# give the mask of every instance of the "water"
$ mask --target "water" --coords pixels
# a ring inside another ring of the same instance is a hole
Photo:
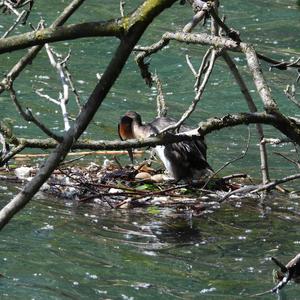
[[[172,299],[243,299],[248,295],[267,290],[273,286],[271,275],[274,266],[270,260],[272,255],[286,262],[299,250],[299,239],[298,228],[300,224],[298,204],[284,199],[277,199],[278,203],[272,204],[273,210],[260,211],[257,201],[251,200],[238,205],[226,205],[213,214],[191,219],[187,213],[177,213],[173,210],[163,210],[155,214],[148,210],[106,210],[96,205],[87,205],[77,206],[74,202],[48,199],[37,199],[2,231],[2,242],[0,247],[2,276],[0,284],[1,299]],[[294,285],[286,287],[289,299],[297,299],[300,290]],[[272,295],[262,299],[273,299]],[[267,212],[266,217],[261,216]],[[270,199],[269,204],[275,199]]]
[[[224,299],[243,299],[248,295],[268,290],[273,286],[271,273],[274,266],[269,258],[274,255],[285,263],[299,252],[299,199],[288,199],[275,194],[266,202],[266,209],[262,210],[257,200],[248,200],[238,205],[234,203],[225,205],[215,213],[191,218],[188,212],[178,212],[167,209],[158,211],[145,209],[125,210],[108,210],[95,205],[83,205],[39,195],[2,231],[0,249],[0,298],[7,299]],[[295,1],[226,1],[224,9],[229,24],[240,31],[242,39],[256,44],[259,50],[276,58],[288,59],[299,56],[299,11]],[[147,88],[140,78],[139,72],[131,58],[84,136],[100,139],[105,138],[117,138],[116,125],[120,114],[130,109],[140,111],[147,121],[155,115],[155,90]],[[193,78],[185,62],[185,54],[190,54],[195,65],[205,50],[201,47],[172,43],[171,47],[154,56],[151,62],[152,70],[157,70],[162,81],[171,116],[180,116],[193,97]],[[54,44],[56,48],[66,54],[72,47],[70,68],[83,101],[88,97],[96,81],[96,73],[102,73],[118,42],[99,38],[96,43],[91,39]],[[54,130],[61,130],[61,120],[56,107],[41,99],[30,90],[42,87],[51,95],[55,96],[59,87],[55,72],[47,67],[46,53],[42,52],[34,62],[15,83],[15,87],[24,106],[29,106]],[[194,124],[208,117],[246,110],[246,105],[224,63],[220,60],[214,71],[211,81],[198,109],[191,118],[190,124]],[[226,161],[237,156],[245,147],[247,132],[246,126],[211,134],[208,138],[210,164],[216,169]],[[157,40],[165,30],[176,30],[190,18],[190,10],[175,4],[173,8],[165,13],[152,25],[139,44],[146,45]],[[267,66],[263,63],[266,77],[272,85],[272,91],[281,108],[291,115],[298,115],[292,105],[288,105],[282,91],[286,85],[293,83],[296,77],[295,71],[281,72],[267,72]],[[114,17],[120,1],[89,1],[70,22]],[[255,132],[252,128],[252,144],[245,159],[227,168],[223,174],[244,171],[255,177],[259,176],[259,162]],[[278,178],[297,171],[294,167],[271,153],[271,177]],[[36,12],[43,6],[47,8],[46,22],[50,23],[65,5],[65,1],[56,0],[51,2],[37,1]],[[6,93],[0,96],[1,117],[15,118],[15,110]],[[15,131],[23,135],[44,136],[32,125],[18,121],[13,124]],[[17,192],[18,187],[4,184],[0,190],[1,207]],[[2,75],[24,51],[20,51],[1,57],[1,69]],[[232,54],[253,90],[250,77],[243,66],[245,61],[242,55]],[[298,299],[299,287],[293,284],[286,288],[287,299]],[[273,150],[296,156],[292,147],[268,148]],[[139,1],[127,1],[127,11],[131,10]],[[265,127],[269,136],[278,136],[271,128]],[[76,115],[76,106],[71,103],[70,111]],[[32,14],[32,22],[39,19],[39,14]],[[252,92],[260,108],[259,96]],[[275,299],[271,294],[260,299]],[[1,15],[1,24],[6,25],[6,20]]]

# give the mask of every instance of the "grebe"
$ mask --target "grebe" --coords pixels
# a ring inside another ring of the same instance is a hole
[[[155,147],[155,150],[168,172],[176,181],[183,180],[197,180],[210,175],[213,173],[212,169],[208,163],[206,157],[207,146],[206,145],[203,137],[199,137],[199,139],[191,141],[183,141],[165,145],[159,145]],[[155,118],[152,122],[144,124],[142,122],[141,116],[137,113],[133,111],[129,111],[123,116],[122,116],[118,125],[118,132],[121,140],[133,139],[143,139],[159,133],[162,130],[168,126],[177,123],[174,119],[167,117],[161,117]],[[182,125],[180,132],[191,130],[186,125]],[[132,151],[129,149],[129,155],[132,161],[133,161]]]

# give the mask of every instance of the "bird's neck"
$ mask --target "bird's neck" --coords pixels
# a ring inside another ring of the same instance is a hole
[[[135,122],[135,123],[132,124],[132,128],[134,137],[138,139],[141,139],[150,137],[150,135],[154,133],[153,130],[149,124],[139,124]]]

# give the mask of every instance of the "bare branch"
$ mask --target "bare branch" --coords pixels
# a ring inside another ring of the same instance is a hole
[[[7,37],[8,36],[10,32],[12,32],[21,21],[24,16],[26,15],[26,11],[25,10],[20,14],[19,14],[13,25],[3,34],[1,38],[3,39]]]
[[[47,99],[49,101],[57,105],[60,105],[60,102],[57,100],[53,98],[46,94],[42,94],[44,93],[40,92],[44,89],[37,89],[39,90],[35,90],[36,94],[43,98]]]
[[[300,108],[300,103],[296,98],[296,92],[295,85],[287,85],[286,89],[284,91],[285,94],[288,98],[289,99],[299,108]]]
[[[189,55],[184,56],[186,57],[186,61],[190,69],[194,76],[195,77],[197,77],[197,73],[194,67],[193,68],[193,64],[191,63]]]
[[[295,62],[286,62],[278,61],[274,59],[268,57],[260,53],[257,53],[258,58],[265,61],[266,62],[272,64],[271,69],[274,68],[276,68],[280,70],[285,70],[289,67],[298,68],[296,69],[300,68],[300,64],[299,64],[297,59],[295,64]]]
[[[195,77],[196,77],[196,81],[194,86],[195,88],[196,94],[199,89],[200,84],[201,82],[201,78],[203,74],[205,74],[209,65],[209,61],[208,58],[210,57],[213,50],[213,49],[211,46],[206,52],[204,56],[203,57],[202,62],[197,73]]]
[[[82,108],[80,97],[78,92],[73,82],[71,73],[70,73],[68,68],[66,64],[64,67],[65,69],[65,73],[67,77],[67,79],[69,83],[71,91],[73,92],[75,96],[75,100],[77,105],[79,109],[79,112]]]
[[[109,64],[77,118],[73,126],[66,132],[62,141],[51,154],[37,173],[24,187],[21,192],[14,197],[8,204],[4,206],[0,212],[0,228],[3,228],[15,214],[21,210],[31,199],[43,184],[50,176],[55,169],[64,159],[74,143],[85,130],[105,98],[110,89],[115,82],[136,44],[152,20],[157,16],[165,9],[172,5],[177,0],[159,0],[161,1],[146,0],[143,4],[138,7],[132,14],[126,22],[130,24],[129,29],[124,35]]]
[[[121,17],[124,17],[125,13],[124,15],[124,8],[126,4],[127,3],[123,0],[120,0],[120,11]]]
[[[287,138],[281,138],[283,139],[275,138],[265,138],[260,142],[262,143],[276,145],[286,143],[292,143],[292,140]]]
[[[43,45],[47,43],[55,42],[65,40],[71,40],[85,37],[108,36],[114,36],[119,38],[123,35],[124,30],[122,22],[118,22],[114,20],[109,21],[91,22],[77,24],[73,24],[64,26],[60,26],[55,28],[47,28],[39,30],[5,38],[0,40],[0,54],[12,51],[26,48],[37,45]]]
[[[33,115],[30,109],[27,108],[26,110],[23,109],[21,105],[17,99],[17,97],[12,85],[9,87],[9,91],[11,99],[12,100],[21,116],[28,122],[32,122],[46,134],[57,141],[62,141],[62,137],[59,136],[54,133],[35,117]]]
[[[200,85],[196,95],[194,99],[188,109],[182,116],[178,122],[163,129],[160,133],[163,133],[180,127],[184,122],[192,113],[195,109],[197,105],[200,100],[210,76],[217,56],[217,52],[216,50],[212,50],[211,54],[210,61],[208,68],[205,73],[204,79],[201,85]]]
[[[236,81],[239,86],[241,91],[244,96],[250,111],[251,112],[257,112],[257,108],[251,95],[244,80],[241,75],[236,65],[231,58],[228,53],[224,51],[222,55],[224,59],[231,71]],[[258,134],[260,142],[259,144],[261,165],[262,179],[263,184],[265,184],[270,180],[269,176],[269,172],[267,155],[266,144],[263,142],[264,138],[264,134],[263,129],[261,124],[256,124],[256,127]]]
[[[190,32],[204,19],[207,12],[204,10],[200,10],[194,15],[191,21],[184,26],[183,31],[184,32]]]
[[[25,145],[19,144],[21,145],[19,145],[15,147],[14,147],[3,156],[0,161],[0,166],[3,166],[8,163],[10,159],[11,159],[16,156],[15,155],[19,153],[24,149],[25,149]]]
[[[167,108],[163,92],[162,88],[162,84],[157,74],[154,75],[153,80],[155,81],[157,89],[157,116],[159,117],[166,116],[167,114],[168,108]]]
[[[269,190],[280,184],[295,180],[300,178],[300,173],[299,173],[285,177],[284,178],[275,180],[269,183],[264,185],[260,185],[259,187],[252,191],[251,192],[251,193],[255,193],[260,192],[265,190]]]
[[[299,160],[295,160],[290,158],[283,154],[278,152],[273,152],[274,154],[280,156],[288,161],[292,163],[298,168],[300,169],[300,164]]]
[[[43,47],[43,45],[38,45],[40,46],[35,46],[30,49],[29,50],[13,67],[2,81],[0,84],[0,94],[4,91],[5,87],[7,84],[7,78],[8,78],[12,81],[14,81],[27,65],[31,63],[38,53]],[[55,28],[55,27],[63,25],[69,18],[81,5],[85,0],[73,0],[63,11],[59,16],[52,24],[49,28]]]
[[[246,145],[245,150],[243,150],[241,154],[237,157],[227,162],[211,175],[209,177],[202,188],[202,189],[206,189],[205,188],[211,180],[213,178],[229,165],[234,163],[235,162],[244,158],[248,152],[250,143],[251,136],[251,132],[249,126],[248,127],[248,136]]]
[[[62,95],[60,92],[59,100],[58,103],[61,109],[62,114],[63,118],[65,131],[69,130],[70,126],[67,109],[66,105],[67,105],[69,98],[69,86],[67,81],[67,77],[63,66],[70,56],[70,52],[65,59],[60,62],[56,62],[53,53],[48,44],[45,44],[45,48],[47,52],[50,62],[53,68],[55,68],[60,78],[62,85],[63,91]]]

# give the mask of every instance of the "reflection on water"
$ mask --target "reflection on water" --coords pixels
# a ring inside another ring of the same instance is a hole
[[[26,210],[2,231],[0,251],[1,257],[0,299],[24,299],[24,295],[30,295],[30,299],[193,299],[243,299],[247,295],[264,291],[273,287],[272,276],[273,265],[269,258],[273,255],[285,263],[299,251],[300,239],[298,233],[300,222],[298,202],[275,196],[268,200],[263,210],[254,199],[246,201],[224,205],[219,211],[196,218],[191,216],[188,211],[179,213],[170,209],[163,209],[153,215],[152,210],[137,209],[131,210],[108,210],[95,205],[77,205],[73,202],[41,197],[33,201]],[[288,299],[295,299],[299,293],[297,286],[293,284],[285,288]],[[274,299],[271,294],[262,299]]]

